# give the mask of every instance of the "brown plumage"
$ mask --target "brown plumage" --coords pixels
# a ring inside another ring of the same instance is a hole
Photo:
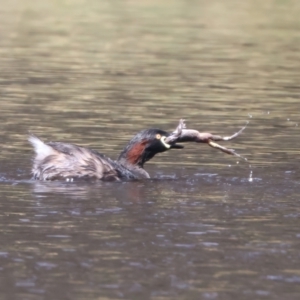
[[[167,132],[157,129],[148,129],[140,132],[130,141],[120,154],[119,158],[115,161],[94,150],[72,144],[57,142],[53,142],[45,143],[34,135],[30,135],[28,140],[33,146],[36,153],[33,163],[32,173],[35,179],[44,180],[63,180],[72,181],[75,179],[94,179],[107,180],[138,179],[151,177],[143,168],[144,164],[158,153],[163,152],[172,148],[184,148],[176,143],[168,144],[164,144],[164,139],[169,135]]]
[[[144,169],[144,164],[152,158],[158,153],[164,152],[173,148],[181,149],[183,146],[176,144],[182,142],[190,142],[205,143],[228,154],[239,156],[234,150],[226,148],[214,142],[217,141],[228,141],[238,136],[245,128],[245,127],[233,135],[228,137],[223,137],[206,133],[201,133],[192,129],[186,129],[184,120],[180,120],[178,127],[171,134],[159,129],[152,129],[144,130],[135,135],[124,148],[120,154],[117,160],[113,160],[94,150],[72,144],[57,142],[53,142],[45,143],[34,135],[30,135],[29,142],[33,145],[36,155],[33,162],[32,172],[35,179],[42,180],[64,180],[71,181],[79,179],[114,180],[150,178],[149,174]]]

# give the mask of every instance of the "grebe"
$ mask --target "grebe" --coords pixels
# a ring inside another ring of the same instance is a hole
[[[96,151],[87,148],[72,144],[59,142],[54,142],[44,143],[41,139],[31,134],[28,140],[33,146],[36,153],[34,160],[32,171],[34,178],[40,180],[63,180],[72,181],[75,179],[90,179],[113,180],[150,178],[149,174],[144,170],[144,164],[157,154],[172,149],[179,149],[184,147],[175,143],[167,144],[164,140],[170,135],[166,132],[158,129],[149,129],[140,132],[132,138],[119,155],[119,158],[115,161]]]
[[[34,148],[36,154],[33,163],[32,171],[34,179],[41,180],[59,180],[72,181],[78,179],[95,179],[109,181],[117,181],[129,179],[137,179],[150,178],[149,174],[144,170],[144,164],[157,154],[172,149],[182,149],[184,146],[176,144],[179,142],[192,142],[205,143],[228,154],[238,155],[232,149],[228,149],[215,143],[216,141],[233,139],[241,133],[245,127],[235,134],[230,137],[224,137],[213,135],[209,133],[201,133],[192,129],[185,129],[185,125],[184,120],[180,120],[178,127],[171,133],[158,129],[153,129],[143,130],[133,137],[121,152],[117,160],[113,160],[98,152],[87,148],[72,144],[60,142],[52,142],[46,143],[34,135],[30,135],[28,140]]]

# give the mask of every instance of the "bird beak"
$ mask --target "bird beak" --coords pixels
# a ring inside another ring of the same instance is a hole
[[[182,145],[176,144],[172,144],[171,147],[171,149],[182,149],[185,147]]]
[[[171,145],[165,142],[166,136],[162,136],[160,139],[161,143],[165,146],[166,149],[170,149],[171,147]]]
[[[162,136],[160,140],[167,150],[168,149],[180,149],[185,148],[181,145],[173,144],[169,144],[165,141],[166,137],[167,136]]]

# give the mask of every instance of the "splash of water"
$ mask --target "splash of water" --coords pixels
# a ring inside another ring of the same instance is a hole
[[[253,182],[253,172],[252,167],[249,163],[250,172],[248,180],[249,182]]]

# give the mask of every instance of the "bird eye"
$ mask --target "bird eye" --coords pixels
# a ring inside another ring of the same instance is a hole
[[[156,139],[161,139],[161,135],[160,134],[156,134]]]

